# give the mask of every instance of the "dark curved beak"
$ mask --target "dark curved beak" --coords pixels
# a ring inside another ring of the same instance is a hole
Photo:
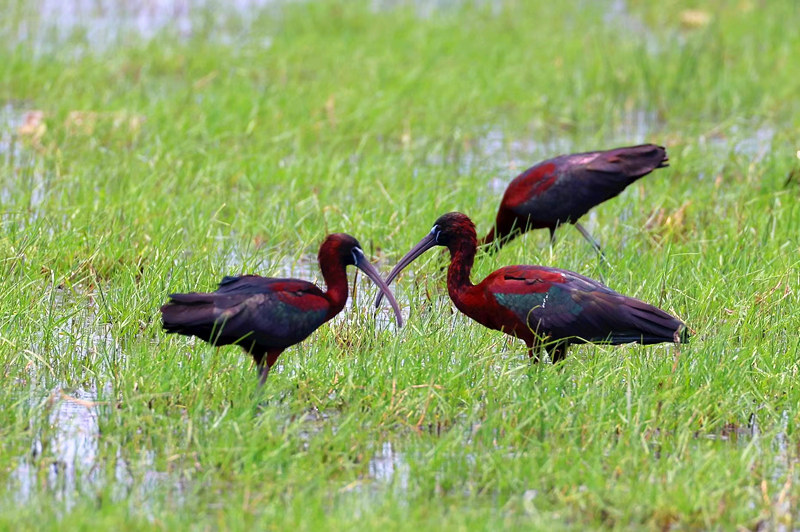
[[[432,232],[427,235],[418,243],[404,256],[399,261],[386,278],[386,285],[390,284],[409,264],[428,250],[437,245],[436,239],[436,235]],[[378,294],[375,303],[377,309],[382,299],[382,294]]]
[[[358,259],[355,265],[357,267],[364,272],[366,276],[370,278],[378,287],[380,291],[379,293],[378,300],[380,300],[384,294],[388,299],[390,304],[395,313],[398,326],[402,328],[403,322],[401,312],[398,304],[395,299],[386,282],[381,278],[379,273],[371,263],[367,260],[363,254],[357,253]]]

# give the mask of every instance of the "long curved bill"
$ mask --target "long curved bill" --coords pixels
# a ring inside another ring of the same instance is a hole
[[[379,273],[371,263],[367,260],[363,254],[358,253],[358,260],[355,265],[357,267],[365,273],[379,288],[379,299],[385,294],[388,299],[390,304],[395,313],[398,326],[402,328],[403,322],[401,312],[398,304],[395,299],[386,282],[381,278]]]
[[[432,232],[427,235],[418,243],[404,256],[399,261],[386,278],[386,284],[388,285],[412,262],[428,250],[437,245],[435,233]],[[375,302],[376,308],[379,306],[382,299],[382,294],[378,294]]]

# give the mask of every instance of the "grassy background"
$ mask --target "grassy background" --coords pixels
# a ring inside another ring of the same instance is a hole
[[[798,379],[800,178],[786,179],[798,165],[800,10],[796,2],[713,1],[698,10],[692,2],[463,2],[323,1],[269,4],[240,12],[194,9],[181,24],[156,25],[150,36],[125,23],[137,9],[129,5],[105,33],[99,3],[94,17],[73,27],[28,2],[0,0],[0,280],[0,528],[239,528],[494,529],[501,527],[793,527],[798,513]],[[492,259],[478,260],[474,280],[507,263],[549,264],[603,279],[614,289],[661,306],[685,320],[697,333],[687,347],[579,347],[561,367],[528,364],[523,345],[454,313],[433,253],[395,286],[409,321],[399,333],[370,312],[371,289],[359,282],[353,308],[283,355],[261,396],[250,362],[235,348],[219,349],[160,333],[158,309],[169,292],[211,289],[222,275],[242,272],[319,278],[313,255],[326,232],[343,231],[356,235],[384,272],[446,211],[461,210],[473,217],[481,233],[488,230],[504,186],[516,173],[547,156],[647,141],[666,144],[672,163],[585,217],[613,265],[605,268],[575,230],[564,228],[551,251],[545,231],[527,234]]]

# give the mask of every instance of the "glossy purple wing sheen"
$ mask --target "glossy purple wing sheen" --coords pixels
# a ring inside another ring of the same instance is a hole
[[[575,222],[593,207],[620,194],[627,186],[656,169],[667,165],[666,150],[662,147],[650,144],[608,150],[564,155],[543,162],[528,169],[515,178],[507,187],[500,205],[493,230],[483,239],[483,243],[492,242],[496,237],[508,237],[528,229],[547,228],[553,230],[559,225]]]
[[[302,341],[327,320],[331,305],[319,288],[311,282],[294,279],[266,278],[253,275],[226,277],[220,282],[218,291],[207,293],[171,294],[171,303],[162,307],[164,328],[170,333],[192,334],[216,345],[255,343],[265,349],[282,349]]]
[[[612,150],[566,155],[555,158],[533,167],[522,174],[509,185],[504,202],[511,211],[519,216],[530,216],[533,223],[548,226],[576,221],[594,206],[618,195],[630,184],[660,166],[666,157],[665,149],[654,145],[645,145]]]
[[[495,271],[476,287],[487,304],[471,311],[481,314],[472,317],[486,326],[511,334],[527,341],[535,342],[533,331],[540,337],[555,340],[565,340],[569,343],[602,342],[617,344],[636,342],[647,344],[674,341],[676,333],[683,326],[682,322],[653,306],[636,299],[619,294],[599,282],[570,271],[540,266],[510,266]]]

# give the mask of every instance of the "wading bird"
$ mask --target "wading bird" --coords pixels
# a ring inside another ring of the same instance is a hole
[[[254,357],[262,386],[280,354],[288,347],[300,342],[342,310],[348,297],[346,266],[353,265],[362,270],[388,298],[395,313],[398,325],[402,327],[402,317],[398,306],[391,292],[377,271],[365,257],[359,242],[352,236],[340,233],[328,235],[319,248],[318,260],[327,288],[325,293],[312,282],[288,278],[265,278],[257,275],[225,276],[214,293],[170,294],[170,302],[161,307],[163,328],[168,332],[198,337],[216,346],[237,344]]]
[[[497,243],[487,247],[487,251],[493,252],[523,233],[532,229],[549,228],[551,241],[554,242],[556,227],[571,222],[602,256],[600,245],[577,220],[591,208],[620,194],[627,186],[656,169],[669,166],[665,148],[650,144],[601,151],[564,155],[544,161],[524,171],[508,185],[501,202],[494,226],[480,242],[481,245]]]
[[[554,363],[565,358],[569,344],[588,343],[622,344],[636,342],[644,344],[667,342],[687,342],[689,336],[683,322],[653,306],[634,298],[622,295],[594,280],[570,271],[550,267],[521,265],[504,267],[493,272],[476,286],[471,283],[470,274],[477,248],[475,226],[466,215],[454,212],[441,216],[435,223],[431,231],[398,262],[386,279],[387,286],[408,265],[427,250],[437,245],[448,247],[451,257],[447,278],[448,292],[456,307],[464,314],[483,325],[521,339],[527,344],[530,357],[537,361],[542,347],[546,347]]]

